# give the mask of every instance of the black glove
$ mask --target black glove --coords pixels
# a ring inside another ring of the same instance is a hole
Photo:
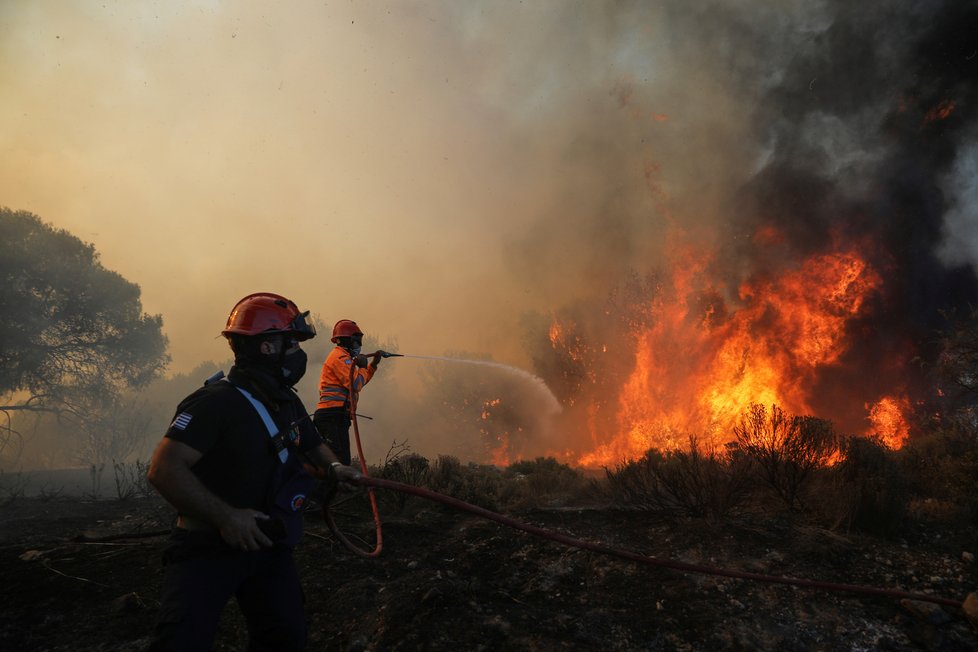
[[[385,351],[379,350],[373,354],[371,363],[370,363],[372,367],[377,368],[381,359],[385,355]]]
[[[366,356],[362,354],[358,354],[355,359],[357,366],[362,368],[366,368],[370,360]]]

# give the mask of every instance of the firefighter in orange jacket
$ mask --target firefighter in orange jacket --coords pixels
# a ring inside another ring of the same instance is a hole
[[[355,406],[359,393],[375,373],[384,352],[379,350],[370,358],[360,353],[363,335],[355,321],[344,319],[334,325],[331,341],[338,345],[327,356],[322,368],[319,386],[319,399],[314,416],[314,424],[327,445],[344,465],[350,465],[351,457],[349,430],[352,422],[351,405]]]

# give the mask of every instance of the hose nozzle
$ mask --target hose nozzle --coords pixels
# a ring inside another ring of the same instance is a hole
[[[373,357],[379,354],[382,358],[399,357],[404,357],[404,354],[393,353],[380,350],[370,353],[364,353],[363,355],[368,358]]]

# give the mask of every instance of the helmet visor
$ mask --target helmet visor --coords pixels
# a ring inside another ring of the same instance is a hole
[[[305,311],[296,315],[296,316],[289,325],[287,330],[294,333],[300,341],[313,338],[316,334],[315,326],[305,320],[310,311]]]

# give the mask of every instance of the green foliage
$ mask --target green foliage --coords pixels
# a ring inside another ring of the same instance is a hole
[[[839,449],[839,438],[830,422],[811,416],[792,416],[785,413],[777,406],[772,406],[769,414],[763,405],[753,404],[742,417],[741,421],[734,429],[738,445],[747,457],[753,462],[760,477],[790,509],[801,508],[803,494],[815,470],[824,466]]]
[[[750,492],[750,467],[745,458],[732,448],[722,453],[715,450],[701,451],[694,437],[690,437],[688,449],[667,451],[651,449],[641,459],[619,465],[615,470],[606,470],[610,494],[618,504],[643,511],[666,520],[686,516],[718,519],[739,511]]]
[[[0,398],[26,392],[26,399],[4,409],[68,409],[80,414],[89,405],[126,387],[140,387],[160,375],[168,362],[160,315],[150,316],[142,312],[139,287],[102,266],[93,247],[65,231],[53,228],[32,214],[0,208]]]

